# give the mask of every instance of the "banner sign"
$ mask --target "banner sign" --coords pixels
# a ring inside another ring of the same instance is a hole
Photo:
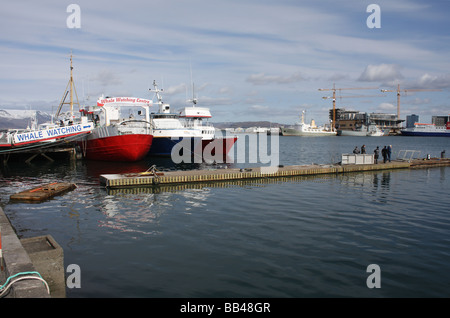
[[[82,133],[90,132],[94,128],[92,123],[85,124],[79,124],[48,129],[32,131],[24,133],[16,134],[14,136],[14,143],[20,143],[38,141],[44,141],[42,140],[61,138]]]
[[[126,103],[130,105],[131,106],[149,106],[153,105],[151,100],[132,97],[116,97],[114,98],[104,98],[98,99],[97,104],[97,106],[104,106],[108,104],[119,104]]]

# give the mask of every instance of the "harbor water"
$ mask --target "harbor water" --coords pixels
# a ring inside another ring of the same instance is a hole
[[[0,203],[20,238],[51,234],[63,249],[65,267],[75,263],[81,270],[81,288],[67,288],[67,297],[146,297],[150,298],[171,297],[256,297],[297,298],[320,297],[450,297],[450,213],[449,209],[450,167],[411,170],[407,169],[345,174],[186,185],[161,188],[146,187],[109,190],[99,184],[100,174],[146,171],[154,163],[160,169],[212,169],[210,165],[174,166],[168,158],[149,158],[137,163],[107,163],[90,161],[64,162],[33,161],[29,164],[12,162],[1,168]],[[286,137],[279,137],[278,159],[280,165],[313,164],[327,164],[339,162],[342,153],[351,153],[355,146],[365,145],[369,154],[378,146],[393,145],[393,157],[404,156],[403,150],[417,150],[421,157],[439,157],[444,149],[450,155],[450,138],[431,137]],[[55,181],[76,183],[77,189],[41,203],[15,203],[8,201],[11,194]],[[367,283],[370,273],[366,270],[371,263],[379,266],[380,288],[369,288]],[[259,163],[235,162],[228,167],[252,167]]]

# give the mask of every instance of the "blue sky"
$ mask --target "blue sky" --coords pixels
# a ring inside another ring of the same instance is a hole
[[[269,0],[204,0],[96,1],[24,1],[3,1],[0,6],[0,109],[37,109],[47,111],[56,110],[68,80],[69,54],[73,51],[77,94],[82,103],[94,103],[99,95],[153,98],[148,90],[155,79],[165,91],[164,99],[176,109],[186,106],[186,100],[192,97],[192,82],[199,106],[210,107],[214,121],[249,121],[266,120],[287,124],[294,123],[302,110],[307,110],[307,118],[322,124],[328,120],[328,111],[332,106],[332,99],[322,99],[332,94],[317,89],[325,88],[371,88],[366,90],[341,90],[336,107],[371,112],[396,113],[396,93],[381,93],[379,89],[394,89],[398,83],[401,89],[442,89],[438,92],[430,91],[401,93],[401,117],[414,113],[420,115],[421,122],[430,122],[432,115],[450,114],[450,37],[450,0],[424,1],[402,0],[393,1]],[[378,4],[381,10],[381,28],[368,28],[366,21],[370,14],[365,10],[369,4]],[[70,14],[66,10],[71,3],[78,4],[81,10],[81,28],[68,28],[66,21]]]

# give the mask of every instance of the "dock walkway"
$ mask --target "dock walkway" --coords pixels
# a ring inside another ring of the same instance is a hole
[[[450,166],[450,159],[434,159],[430,160],[392,161],[393,162],[374,164],[358,164],[342,165],[338,164],[330,165],[296,165],[273,167],[261,167],[241,169],[219,169],[178,171],[160,172],[156,174],[150,172],[119,174],[105,174],[100,176],[100,183],[109,188],[121,188],[125,187],[174,184],[187,183],[236,180],[298,176],[329,174],[338,174],[354,172],[396,169],[404,169],[446,166]]]

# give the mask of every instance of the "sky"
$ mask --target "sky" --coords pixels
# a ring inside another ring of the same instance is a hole
[[[163,98],[175,110],[189,105],[188,100],[195,96],[199,107],[210,107],[214,122],[267,121],[288,124],[298,121],[301,111],[305,109],[307,121],[313,119],[320,125],[328,122],[328,112],[332,107],[332,88],[336,87],[336,107],[367,112],[397,113],[397,92],[381,92],[381,89],[394,90],[401,85],[401,119],[412,113],[419,115],[421,122],[431,122],[431,115],[450,115],[450,0],[417,1],[413,0],[354,0],[342,1],[320,0],[188,0],[150,0],[144,1],[68,0],[11,1],[1,0],[0,5],[0,109],[32,109],[55,112],[64,93],[69,77],[69,59],[72,51],[76,91],[81,104],[94,104],[99,96],[129,96],[154,99],[153,93],[149,91],[154,80],[164,89]],[[367,10],[370,4],[377,4],[379,11]],[[79,5],[79,15],[71,8],[71,4]],[[419,88],[424,91],[402,91]]]

